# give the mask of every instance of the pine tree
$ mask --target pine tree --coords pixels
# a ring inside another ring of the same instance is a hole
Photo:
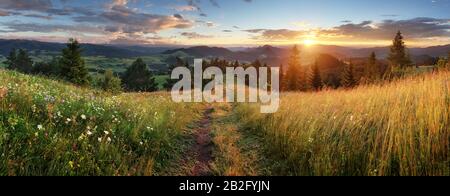
[[[289,91],[298,91],[305,90],[305,79],[304,72],[303,72],[300,60],[300,52],[297,46],[293,46],[295,47],[292,50],[291,55],[289,59],[288,68],[286,76],[286,90]]]
[[[5,64],[6,64],[8,69],[10,69],[15,70],[17,66],[16,63],[17,54],[17,50],[16,49],[12,49],[9,54],[4,63]]]
[[[346,88],[352,88],[356,86],[358,82],[357,81],[355,77],[354,68],[354,66],[351,62],[350,64],[346,66],[343,73],[342,78],[341,84]]]
[[[89,84],[89,74],[87,69],[85,66],[85,61],[83,60],[81,55],[82,51],[81,46],[76,39],[69,39],[66,48],[62,50],[62,57],[60,61],[61,71],[61,75],[67,80],[75,84],[80,85],[85,85]]]
[[[28,52],[22,49],[19,49],[18,51],[15,49],[13,49],[10,53],[5,63],[6,64],[8,69],[15,70],[24,73],[31,73],[33,68],[33,62],[28,53]]]
[[[279,67],[279,78],[280,88],[279,86],[280,91],[285,91],[286,89],[287,84],[286,83],[286,75],[284,65],[281,64]]]
[[[310,79],[310,85],[314,91],[320,91],[323,87],[323,83],[321,75],[318,64],[317,65],[317,61],[312,67]]]
[[[152,73],[144,62],[141,58],[138,58],[130,67],[129,66],[123,76],[122,80],[126,89],[126,90],[130,91],[149,92],[155,91],[157,90],[157,86],[152,74]]]
[[[393,39],[393,44],[390,49],[390,53],[388,59],[391,67],[396,68],[394,67],[404,68],[411,65],[411,61],[407,52],[407,49],[403,40],[404,39],[401,32],[399,30],[398,32],[394,40]]]
[[[102,81],[102,89],[108,92],[113,93],[119,93],[121,90],[122,92],[121,81],[119,77],[114,76],[114,74],[112,70],[109,69],[105,71],[103,80]]]
[[[368,83],[371,83],[377,80],[381,77],[380,70],[379,66],[378,68],[377,60],[375,52],[372,52],[369,57],[365,70],[364,78],[365,78]]]

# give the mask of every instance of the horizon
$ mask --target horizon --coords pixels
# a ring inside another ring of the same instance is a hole
[[[374,2],[363,2],[355,0],[348,0],[337,2],[330,0],[315,1],[314,2],[289,0],[275,1],[239,0],[224,1],[214,0],[104,0],[97,1],[37,0],[0,0],[0,39],[20,39],[63,43],[73,37],[84,43],[157,47],[162,46],[184,47],[195,46],[240,47],[307,45],[325,45],[361,48],[368,47],[385,47],[390,45],[397,31],[402,30],[407,46],[420,48],[450,44],[450,0],[414,0],[414,3],[401,1],[392,2],[385,0]]]

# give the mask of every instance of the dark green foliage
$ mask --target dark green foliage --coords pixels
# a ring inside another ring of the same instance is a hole
[[[4,62],[7,66],[8,69],[15,70],[24,73],[31,73],[33,66],[33,62],[28,53],[28,52],[22,49],[19,49],[18,51],[15,49],[13,49],[7,58],[6,62]]]
[[[82,49],[81,51],[81,46],[78,41],[74,39],[70,39],[65,49],[62,50],[62,57],[60,61],[61,69],[61,73],[62,77],[71,82],[78,85],[85,85],[89,84],[89,74],[81,55]]]
[[[101,86],[102,86],[102,89],[108,92],[114,93],[118,93],[122,91],[121,82],[120,78],[116,77],[113,72],[113,71],[109,69],[105,71]]]
[[[175,84],[180,80],[178,79],[172,79],[170,78],[173,70],[177,68],[178,67],[184,67],[189,68],[189,64],[188,63],[183,61],[184,60],[176,56],[176,63],[172,65],[169,66],[169,78],[164,85],[164,89],[168,90],[170,91]]]
[[[125,89],[129,91],[148,92],[156,91],[157,89],[157,85],[154,78],[153,79],[152,73],[144,62],[141,58],[139,58],[127,69],[122,78],[123,84],[124,82]]]
[[[60,62],[60,59],[56,58],[53,58],[52,61],[48,62],[37,62],[33,67],[33,74],[36,74],[48,76],[58,76],[61,74],[61,70],[59,62]]]
[[[355,87],[358,83],[357,78],[356,80],[354,69],[354,65],[351,63],[345,67],[342,77],[342,82],[341,82],[343,87],[347,88],[351,88]]]
[[[300,52],[297,46],[293,46],[295,47],[292,50],[291,55],[289,59],[289,64],[286,76],[286,85],[285,89],[288,91],[299,91],[306,90],[306,87],[305,74],[302,68],[300,60]]]
[[[377,62],[376,55],[374,52],[372,52],[368,59],[367,64],[364,71],[364,77],[365,83],[372,83],[380,79],[381,77],[381,69],[378,64]]]
[[[321,75],[318,64],[316,62],[312,67],[311,74],[309,80],[311,88],[316,91],[320,91],[323,87],[323,83]]]
[[[401,32],[399,31],[393,41],[393,44],[390,49],[390,53],[388,58],[391,67],[396,67],[405,68],[412,65],[409,55],[407,52],[407,49],[403,40],[403,37]]]

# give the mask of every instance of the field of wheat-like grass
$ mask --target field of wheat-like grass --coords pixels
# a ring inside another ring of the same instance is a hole
[[[450,175],[450,73],[444,72],[408,78],[384,85],[374,86],[363,86],[353,90],[326,91],[317,93],[287,93],[282,96],[280,111],[271,115],[260,114],[258,105],[241,104],[234,109],[243,123],[243,128],[250,129],[264,138],[268,152],[286,163],[290,175],[415,175]]]

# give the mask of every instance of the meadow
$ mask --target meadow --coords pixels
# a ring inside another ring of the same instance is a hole
[[[86,88],[79,88],[60,81],[55,81],[39,77],[26,75],[0,69],[0,175],[155,175],[159,175],[171,161],[179,158],[184,150],[185,139],[189,133],[186,127],[198,118],[203,107],[201,104],[181,104],[173,103],[168,93],[128,93],[115,96],[107,93]]]
[[[450,72],[441,72],[412,77],[388,84],[372,86],[362,86],[352,90],[337,90],[314,93],[286,93],[282,97],[280,110],[274,114],[259,114],[259,105],[243,104],[238,105],[233,109],[241,124],[241,129],[246,130],[262,139],[265,155],[280,165],[271,175],[334,176],[431,176],[450,175]]]

